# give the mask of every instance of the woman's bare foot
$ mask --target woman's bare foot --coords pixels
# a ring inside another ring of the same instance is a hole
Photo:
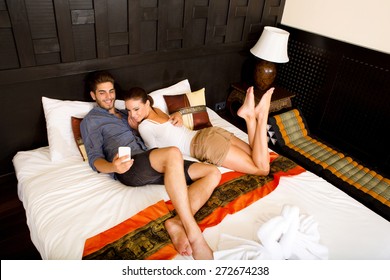
[[[248,88],[244,102],[237,112],[237,115],[246,120],[248,118],[250,118],[254,116],[254,110],[255,104],[254,95],[254,91],[253,86]]]
[[[268,117],[271,100],[272,95],[274,90],[274,88],[270,88],[266,93],[264,93],[259,102],[255,108],[255,112],[259,122],[259,120],[267,119]]]
[[[165,221],[165,227],[177,252],[181,255],[186,256],[191,256],[193,253],[192,249],[184,228],[181,222],[178,218],[179,217],[175,217]]]

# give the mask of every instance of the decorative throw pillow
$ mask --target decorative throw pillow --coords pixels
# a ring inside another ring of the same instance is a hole
[[[197,91],[184,94],[174,95],[163,95],[168,108],[169,115],[178,111],[182,114],[183,120],[183,124],[188,128],[194,130],[198,130],[203,128],[212,126],[207,112],[205,96],[205,89],[203,88]]]
[[[79,151],[74,139],[71,122],[71,116],[82,118],[97,104],[94,102],[73,101],[52,99],[53,98],[42,97],[42,101],[46,124],[51,161],[56,162],[71,156],[79,156]]]
[[[88,157],[86,151],[82,138],[80,130],[80,124],[83,119],[84,118],[80,118],[72,116],[71,119],[71,124],[74,137],[77,146],[82,157],[84,161],[87,161]]]
[[[154,104],[153,106],[157,107],[167,114],[169,114],[168,109],[163,96],[168,95],[173,95],[182,94],[186,93],[191,92],[191,88],[188,79],[186,79],[168,87],[159,89],[149,93],[149,97],[150,96],[153,98]]]

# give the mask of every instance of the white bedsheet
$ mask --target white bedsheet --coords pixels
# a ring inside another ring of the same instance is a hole
[[[50,162],[48,146],[34,150],[17,152],[13,160],[18,181],[18,194],[26,210],[27,221],[31,234],[31,239],[44,259],[81,259],[86,239],[106,230],[127,219],[148,206],[168,197],[163,185],[151,185],[139,188],[126,187],[104,174],[97,174],[79,157],[71,157],[56,163]],[[390,259],[390,223],[321,178],[307,171],[299,175],[290,177],[282,177],[278,186],[272,193],[234,215],[229,215],[218,225],[204,231],[205,237],[212,249],[216,251],[222,233],[250,240],[256,240],[256,232],[263,223],[280,214],[283,207],[288,204],[298,207],[303,214],[311,215],[318,223],[318,229],[320,236],[320,243],[329,248],[329,259]],[[219,117],[214,111],[208,110],[212,123],[232,131],[239,137],[246,140],[246,134]],[[221,167],[221,173],[228,170]]]

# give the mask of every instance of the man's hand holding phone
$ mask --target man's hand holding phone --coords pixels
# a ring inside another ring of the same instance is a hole
[[[118,155],[120,159],[121,157],[122,162],[125,162],[130,160],[131,158],[131,148],[129,147],[119,147],[118,150]]]
[[[118,157],[116,158],[114,158],[114,164],[117,170],[117,173],[122,174],[129,170],[132,165],[134,160],[132,159],[131,158],[131,148],[129,147],[119,147],[118,150]]]

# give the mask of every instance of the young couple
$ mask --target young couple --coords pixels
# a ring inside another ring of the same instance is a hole
[[[213,259],[213,254],[194,218],[194,214],[201,208],[208,199],[219,182],[221,175],[216,166],[210,164],[193,162],[184,160],[181,152],[178,148],[173,146],[149,149],[139,136],[137,131],[131,127],[128,122],[129,116],[127,110],[118,110],[114,106],[116,96],[114,87],[115,81],[111,74],[103,71],[93,73],[89,80],[90,94],[92,98],[98,105],[87,114],[82,122],[80,127],[90,166],[95,171],[109,174],[115,179],[128,186],[142,186],[148,184],[164,184],[167,192],[178,215],[164,222],[166,229],[178,253],[184,256],[191,256],[195,259]],[[128,161],[118,157],[118,150],[119,146],[129,146],[132,150],[132,159]],[[245,117],[251,114],[251,100],[240,109],[240,115]],[[181,123],[181,117],[178,113],[169,117],[172,123]],[[132,112],[131,106],[128,110]],[[254,134],[252,141],[255,141]]]
[[[255,107],[255,101],[253,87],[250,87],[247,91],[246,97],[244,103],[238,111],[238,115],[246,121],[249,145],[226,130],[219,127],[208,127],[196,131],[191,130],[184,126],[173,125],[168,115],[158,108],[153,107],[153,100],[142,88],[133,88],[124,93],[124,99],[129,118],[128,119],[130,126],[138,130],[144,142],[148,148],[177,146],[183,154],[193,157],[203,162],[205,161],[212,164],[225,167],[233,170],[245,173],[263,176],[268,175],[270,168],[270,160],[267,141],[267,122],[273,88],[266,92],[261,99],[259,103]]]

